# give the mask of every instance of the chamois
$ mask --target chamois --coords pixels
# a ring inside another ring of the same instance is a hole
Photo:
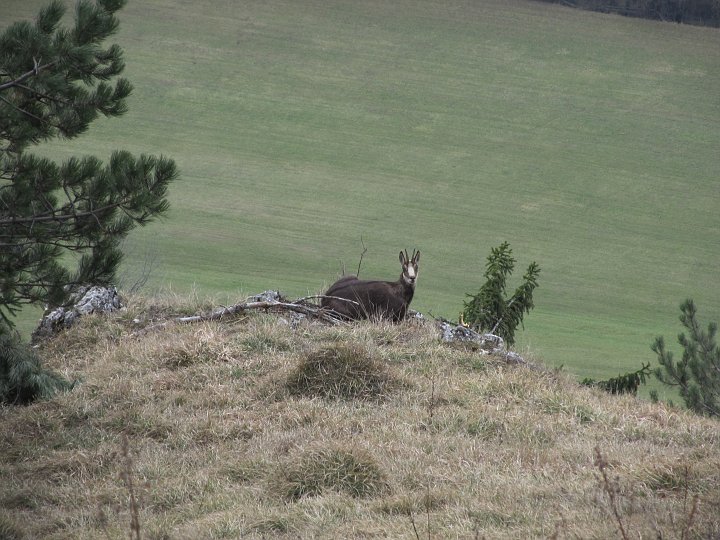
[[[374,319],[387,319],[397,322],[405,318],[408,307],[413,297],[418,273],[419,251],[413,251],[412,259],[408,257],[407,250],[399,252],[399,260],[402,266],[402,272],[400,278],[394,282],[374,280],[361,280],[353,275],[345,275],[328,288],[321,302],[321,306],[335,311],[344,318],[354,320],[367,318]]]

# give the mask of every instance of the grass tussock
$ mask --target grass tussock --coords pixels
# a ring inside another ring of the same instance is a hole
[[[387,490],[388,486],[386,476],[374,458],[366,451],[356,448],[344,448],[337,445],[331,445],[327,447],[313,449],[305,452],[290,463],[281,467],[275,482],[275,487],[287,501],[296,501],[304,497],[317,496],[329,490],[355,497],[368,497],[377,495]]]
[[[338,343],[306,354],[288,376],[285,384],[290,394],[312,398],[376,400],[385,397],[393,390],[401,386],[400,380],[381,362],[373,357],[366,346],[350,343]]]
[[[188,298],[189,305],[164,305],[145,318],[142,311],[154,302],[145,299],[110,317],[89,317],[36,350],[51,368],[77,384],[71,391],[24,407],[0,406],[0,538],[118,538],[133,535],[148,538],[316,537],[321,538],[402,537],[521,538],[619,538],[619,522],[629,537],[713,538],[720,534],[720,432],[719,422],[677,409],[583,387],[560,372],[507,365],[497,358],[441,344],[431,323],[373,324],[333,327],[307,322],[291,327],[277,317],[263,314],[198,325],[170,325],[148,333],[137,330],[203,304]]]
[[[22,530],[14,521],[9,518],[5,516],[0,515],[0,537],[4,540],[20,540],[26,537],[25,536]]]
[[[199,331],[192,334],[186,334],[168,345],[163,352],[163,360],[169,368],[184,368],[196,363],[231,362],[234,358],[235,352],[232,347],[228,346],[216,326],[205,325]]]

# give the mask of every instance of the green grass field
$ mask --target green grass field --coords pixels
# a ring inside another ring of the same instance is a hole
[[[720,319],[720,219],[718,215],[720,156],[720,31],[712,29],[609,16],[527,1],[284,1],[262,2],[135,0],[120,13],[121,30],[115,40],[126,50],[126,75],[136,87],[125,118],[98,121],[83,138],[42,148],[58,158],[87,153],[107,159],[114,148],[175,157],[183,176],[171,189],[171,210],[166,219],[130,236],[124,278],[129,283],[148,259],[156,262],[149,286],[236,296],[276,287],[293,296],[317,292],[336,278],[342,261],[354,271],[364,242],[368,247],[361,275],[395,279],[399,271],[397,252],[404,247],[422,249],[421,276],[413,308],[456,319],[465,295],[479,287],[488,250],[507,239],[518,260],[517,279],[533,259],[543,267],[534,311],[528,317],[519,348],[583,376],[602,377],[635,368],[654,357],[648,347],[657,333],[672,341],[679,330],[678,306],[685,297],[695,297],[703,321]],[[2,0],[0,25],[34,16],[42,0]]]

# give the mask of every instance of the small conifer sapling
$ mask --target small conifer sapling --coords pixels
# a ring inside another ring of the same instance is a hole
[[[540,266],[534,261],[529,265],[521,283],[509,299],[506,294],[507,278],[513,272],[516,260],[512,257],[512,250],[508,242],[503,242],[499,247],[492,248],[487,260],[485,274],[485,282],[474,296],[468,294],[469,300],[465,302],[463,316],[464,321],[479,331],[492,333],[501,336],[510,345],[514,344],[516,328],[522,323],[524,315],[528,313],[534,308],[533,293],[538,286],[538,279],[540,272]]]

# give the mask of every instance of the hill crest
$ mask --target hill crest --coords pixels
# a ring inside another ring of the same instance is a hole
[[[433,325],[416,321],[395,325],[362,323],[345,328],[306,321],[293,328],[280,316],[255,314],[190,325],[170,325],[143,335],[134,334],[139,319],[145,324],[208,309],[209,302],[136,298],[114,316],[90,316],[41,347],[51,366],[80,382],[72,392],[24,408],[0,407],[0,445],[3,449],[0,530],[18,537],[88,538],[126,536],[134,515],[144,538],[322,537],[330,538],[391,537],[620,537],[613,504],[630,535],[715,537],[720,531],[720,432],[717,422],[681,410],[585,388],[557,370],[531,370],[460,345],[442,344]],[[136,502],[135,511],[128,503],[129,493]],[[604,483],[598,463],[609,476]]]

